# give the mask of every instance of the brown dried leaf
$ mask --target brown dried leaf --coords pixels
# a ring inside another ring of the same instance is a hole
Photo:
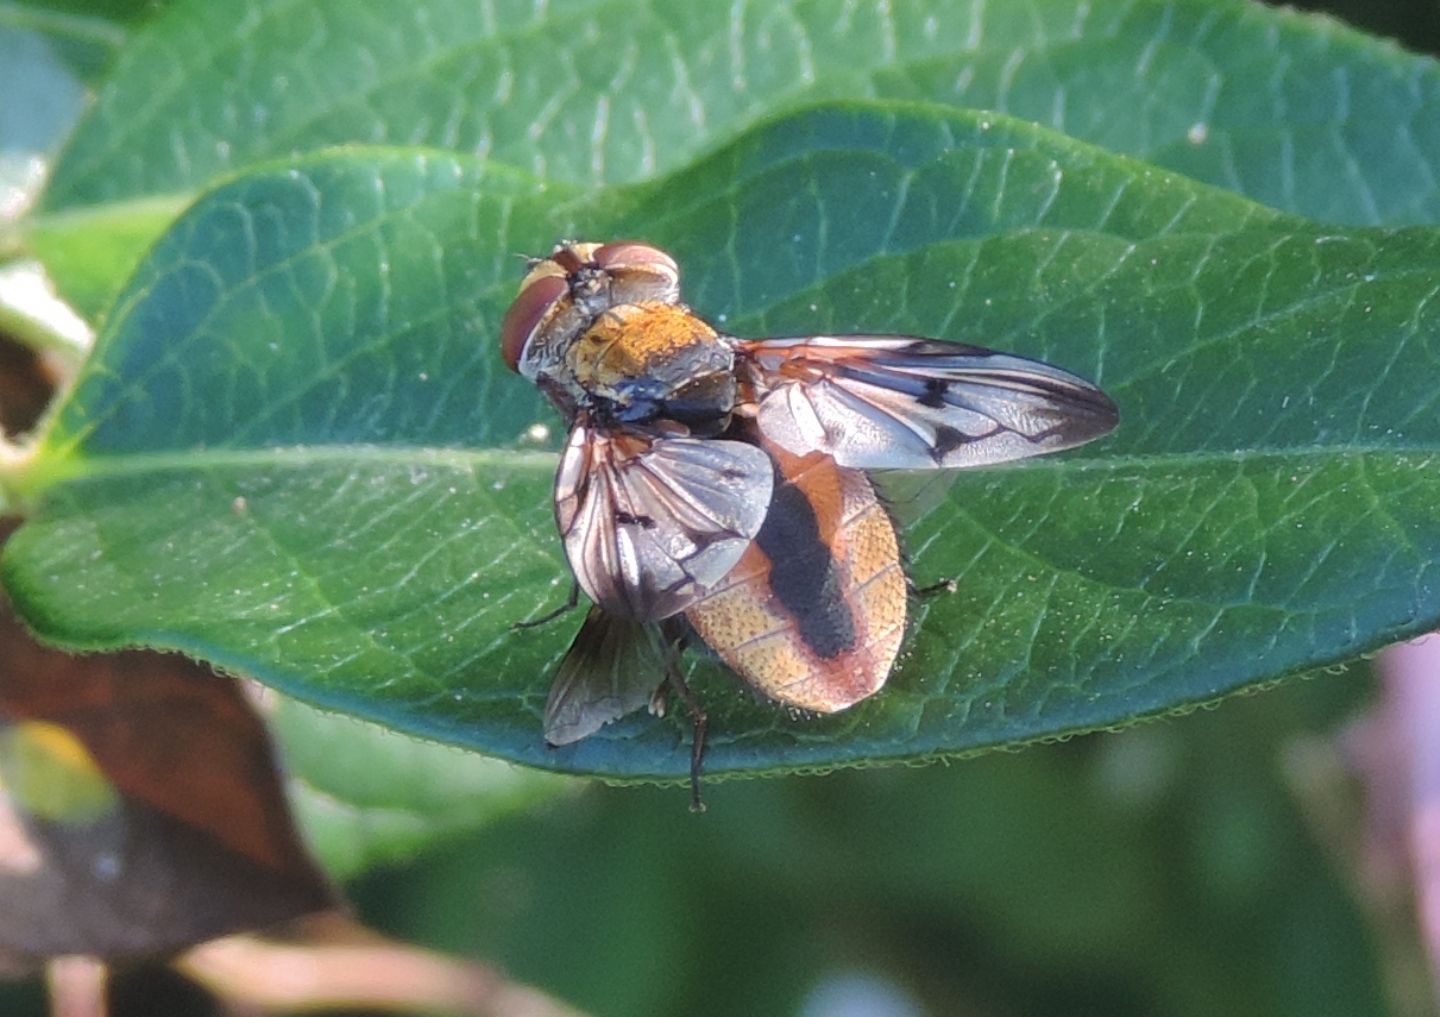
[[[179,656],[142,652],[72,656],[38,645],[5,606],[0,618],[0,962],[17,963],[79,952],[109,958],[164,954],[226,933],[268,925],[335,905],[331,890],[302,847],[290,819],[265,732],[235,683]]]

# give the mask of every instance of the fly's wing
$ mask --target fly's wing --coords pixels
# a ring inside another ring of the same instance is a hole
[[[927,469],[975,466],[1028,457],[1079,445],[1111,431],[1118,421],[1116,406],[1095,385],[1048,364],[977,347],[904,337],[865,336],[817,337],[736,342],[737,354],[759,401],[758,425],[768,439],[796,454],[824,451],[845,467],[864,469]]]
[[[558,669],[546,703],[544,718],[544,739],[551,745],[565,745],[589,736],[604,725],[647,706],[664,678],[664,662],[654,625],[609,614],[593,605]]]
[[[773,488],[773,466],[768,455],[754,445],[733,441],[657,438],[578,425],[572,430],[556,476],[556,515],[571,570],[590,599],[611,614],[638,620],[660,620],[686,609],[707,586],[716,583],[737,563],[764,521]]]

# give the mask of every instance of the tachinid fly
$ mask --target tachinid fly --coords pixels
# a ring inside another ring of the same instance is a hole
[[[991,464],[1074,447],[1110,432],[1119,420],[1115,405],[1096,386],[1048,364],[977,347],[910,337],[857,335],[745,340],[720,333],[680,301],[678,265],[668,254],[646,243],[560,243],[547,258],[534,259],[502,326],[502,351],[507,364],[540,387],[570,427],[555,483],[556,518],[576,585],[567,608],[582,589],[593,604],[558,671],[543,718],[547,743],[567,744],[640,707],[661,708],[668,689],[682,696],[693,719],[692,784],[696,805],[706,719],[681,678],[675,658],[684,639],[696,635],[748,684],[780,704],[824,714],[844,709],[881,689],[896,659],[906,624],[908,587],[894,527],[866,470],[934,470]]]

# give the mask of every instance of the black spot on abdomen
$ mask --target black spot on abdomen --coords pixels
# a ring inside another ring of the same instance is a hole
[[[771,561],[770,588],[786,611],[795,619],[800,637],[810,649],[822,658],[831,659],[853,648],[856,642],[854,621],[843,597],[834,557],[821,538],[818,521],[813,507],[798,487],[784,478],[777,468],[775,488],[769,511],[755,541]]]

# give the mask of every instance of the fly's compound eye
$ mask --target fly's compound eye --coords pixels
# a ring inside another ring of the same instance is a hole
[[[501,328],[501,343],[503,360],[513,370],[518,371],[520,360],[531,337],[548,319],[557,302],[568,297],[569,290],[565,276],[548,269],[554,263],[544,260],[526,277],[516,298],[505,314]]]
[[[591,255],[591,261],[598,267],[612,271],[623,271],[629,269],[647,270],[674,277],[678,280],[679,266],[669,254],[653,246],[639,242],[625,241],[610,243],[598,246]]]
[[[673,303],[679,300],[679,267],[675,260],[665,252],[651,245],[633,241],[623,241],[599,245],[590,254],[590,262],[610,276],[613,303],[637,302],[648,300]]]

